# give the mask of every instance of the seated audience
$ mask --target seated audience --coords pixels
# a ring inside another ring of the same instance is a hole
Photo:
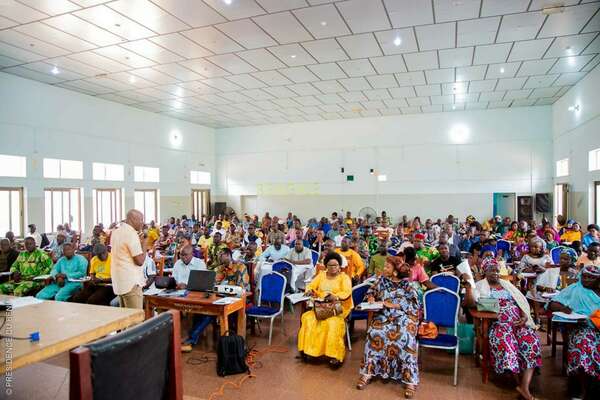
[[[592,243],[588,246],[587,253],[583,254],[577,259],[576,263],[579,268],[580,269],[588,265],[600,266],[600,243]]]
[[[45,252],[37,248],[35,240],[32,236],[24,239],[25,251],[20,253],[10,269],[12,273],[11,278],[7,283],[0,284],[0,293],[17,296],[25,296],[34,294],[43,287],[43,280],[35,280],[36,277],[49,274],[52,268],[52,260]]]
[[[215,270],[219,266],[220,254],[223,250],[227,249],[227,245],[221,241],[223,235],[217,230],[212,237],[213,241],[208,247],[207,252],[207,268],[210,270]]]
[[[18,257],[19,256],[19,252],[15,250],[15,249],[11,247],[9,239],[4,238],[0,240],[0,272],[8,272]]]
[[[42,238],[41,233],[37,232],[37,228],[35,224],[30,224],[28,225],[29,233],[25,236],[34,238],[36,246],[39,248],[42,247]]]
[[[600,243],[600,228],[598,225],[594,224],[590,224],[587,228],[587,233],[583,236],[582,243],[584,249],[586,249],[593,243]]]
[[[50,255],[50,256],[55,264],[63,255],[63,246],[67,241],[67,237],[65,232],[58,232],[55,237],[49,245],[45,249]]]
[[[421,260],[417,259],[416,251],[413,247],[409,247],[404,250],[405,263],[409,264],[410,270],[409,281],[414,282],[421,294],[421,285],[426,287],[427,290],[429,290],[437,287],[437,285],[433,284],[430,280],[423,266]]]
[[[567,374],[577,377],[580,386],[578,398],[587,399],[587,389],[592,381],[598,382],[600,378],[600,328],[589,319],[575,325],[569,334]],[[561,311],[569,314],[573,312],[589,316],[600,308],[600,267],[590,265],[584,267],[577,283],[571,285],[561,291],[550,303],[549,309],[553,311]]]
[[[535,331],[535,325],[531,316],[531,311],[527,300],[520,290],[509,282],[500,278],[500,271],[497,261],[492,258],[487,258],[481,263],[485,273],[485,278],[476,283],[475,288],[471,288],[468,284],[465,298],[466,304],[470,307],[475,307],[479,298],[492,298],[498,300],[500,309],[497,320],[491,324],[489,335],[489,345],[493,368],[497,374],[511,373],[520,384],[516,389],[521,396],[528,400],[534,399],[529,389],[534,370],[542,365],[540,340]]]
[[[102,244],[96,244],[93,252],[95,255],[90,262],[90,269],[89,273],[91,278],[90,282],[87,283],[82,290],[74,294],[72,299],[74,302],[101,305],[109,305],[111,300],[115,298],[111,285],[111,256],[106,246]]]
[[[344,257],[347,261],[347,267],[342,270],[351,278],[353,284],[359,282],[366,269],[363,261],[359,254],[355,251],[350,248],[350,238],[344,237],[341,242],[341,247],[335,249],[335,253],[336,252]]]
[[[36,297],[40,299],[47,300],[66,301],[70,299],[75,292],[82,289],[82,283],[73,280],[81,279],[86,276],[88,262],[86,258],[80,255],[75,254],[75,249],[73,243],[64,243],[63,248],[64,254],[53,267],[50,278],[51,283],[38,292]]]
[[[289,254],[290,250],[288,246],[283,244],[283,235],[279,233],[273,237],[273,244],[269,245],[264,252],[260,255],[259,259],[262,261],[267,261],[274,262],[285,258]]]
[[[430,274],[434,274],[442,272],[453,272],[456,266],[458,266],[461,262],[460,257],[455,257],[450,255],[450,250],[448,244],[444,243],[440,243],[437,247],[439,253],[439,257],[430,262],[428,266]]]
[[[381,276],[387,261],[388,253],[385,244],[380,244],[378,249],[378,253],[372,256],[369,261],[368,272],[367,270],[368,276],[376,275],[377,276]]]
[[[383,309],[375,314],[368,328],[357,389],[363,389],[375,375],[384,379],[391,379],[405,385],[405,397],[410,399],[414,396],[419,380],[417,358],[417,336],[420,306],[419,296],[416,290],[406,278],[410,275],[410,268],[401,258],[389,256],[385,264],[383,274],[367,292],[366,296],[368,303],[383,302]]]
[[[341,272],[341,256],[334,252],[329,252],[325,257],[324,262],[327,270],[318,273],[314,280],[308,285],[305,292],[307,296],[327,302],[341,303],[342,313],[334,315],[322,320],[317,319],[314,309],[304,313],[301,318],[301,326],[298,336],[298,350],[303,358],[324,356],[328,358],[331,366],[336,367],[345,360],[345,335],[346,331],[345,318],[350,312],[353,306],[351,294],[352,290],[352,284],[348,275]]]
[[[560,237],[561,242],[566,244],[570,244],[574,242],[582,242],[582,235],[581,228],[579,224],[573,220],[568,220],[567,225],[564,232]]]
[[[291,287],[303,289],[305,280],[313,276],[314,270],[312,259],[312,252],[308,247],[304,247],[303,240],[296,239],[294,246],[287,255],[284,260],[289,262],[295,266],[292,276],[294,282],[290,282]]]
[[[537,274],[535,284],[538,290],[543,291],[549,291],[557,288],[560,272],[559,268],[553,268],[552,260],[548,254],[545,254],[545,242],[541,239],[536,237],[529,241],[529,253],[523,256],[521,260],[521,264],[522,272],[532,273],[533,272]]]

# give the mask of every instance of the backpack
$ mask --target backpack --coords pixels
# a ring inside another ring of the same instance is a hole
[[[246,343],[244,338],[231,331],[227,331],[219,339],[217,347],[217,374],[222,377],[246,372],[249,373],[249,368],[245,360],[247,353]]]

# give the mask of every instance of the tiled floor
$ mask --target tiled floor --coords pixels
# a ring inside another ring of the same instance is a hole
[[[260,352],[253,373],[257,377],[247,380],[239,390],[227,385],[223,396],[213,398],[222,400],[331,399],[393,399],[402,398],[401,386],[391,382],[374,381],[363,392],[355,389],[364,341],[365,323],[357,323],[356,332],[357,339],[343,366],[334,371],[324,364],[304,364],[297,358],[295,334],[298,328],[298,312],[295,316],[286,313],[286,334],[282,334],[280,323],[275,323],[273,344],[287,349],[287,353],[263,353],[267,342],[266,323],[261,336],[248,336],[248,345]],[[517,399],[512,381],[495,377],[486,386],[481,383],[481,370],[475,367],[472,356],[461,356],[459,364],[459,383],[455,388],[452,384],[453,357],[443,351],[427,349],[423,353],[420,363],[420,382],[416,398],[421,399],[467,400],[472,399]],[[68,356],[64,354],[53,359],[15,371],[13,394],[7,397],[4,391],[0,391],[0,399],[21,400],[43,400],[68,399]],[[208,334],[192,353],[184,355],[183,377],[185,398],[189,400],[207,399],[226,382],[237,382],[244,376],[240,375],[223,378],[216,376],[211,328]],[[534,377],[533,391],[537,399],[567,399],[567,378],[560,376],[559,353],[557,359],[550,358],[550,347],[544,347],[542,374]]]

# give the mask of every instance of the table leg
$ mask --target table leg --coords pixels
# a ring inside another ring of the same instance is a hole
[[[219,316],[220,332],[221,336],[225,335],[225,333],[229,330],[228,323],[228,316],[224,314],[226,313],[221,313]]]
[[[150,303],[151,303],[150,301],[146,299],[144,302],[144,306],[145,318],[146,320],[152,318],[153,314],[153,308]]]
[[[551,351],[551,356],[553,359],[556,355],[557,334],[558,328],[558,324],[552,324],[552,328]]]
[[[562,375],[566,375],[566,367],[568,360],[568,351],[569,333],[569,329],[568,327],[564,327],[562,331],[562,364],[561,369]]]
[[[482,380],[485,385],[488,381],[489,375],[489,340],[488,335],[489,323],[488,319],[484,318],[482,322]]]
[[[479,318],[473,318],[474,327],[475,333],[475,361],[476,367],[480,367],[481,363],[480,356],[482,352],[481,349],[481,319]]]
[[[245,310],[246,309],[242,308],[237,311],[237,331],[238,335],[244,337],[242,338],[246,338],[246,317]]]

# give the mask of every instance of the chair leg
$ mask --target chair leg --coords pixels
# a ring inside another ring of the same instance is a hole
[[[346,333],[348,345],[349,351],[352,351],[351,339],[350,337],[349,326],[350,325],[346,324]]]
[[[268,345],[271,345],[271,342],[273,329],[274,319],[276,318],[272,318],[270,319],[270,323],[269,336]]]
[[[455,354],[454,373],[454,386],[457,386],[458,365],[459,355],[459,347],[458,344],[455,350]]]

